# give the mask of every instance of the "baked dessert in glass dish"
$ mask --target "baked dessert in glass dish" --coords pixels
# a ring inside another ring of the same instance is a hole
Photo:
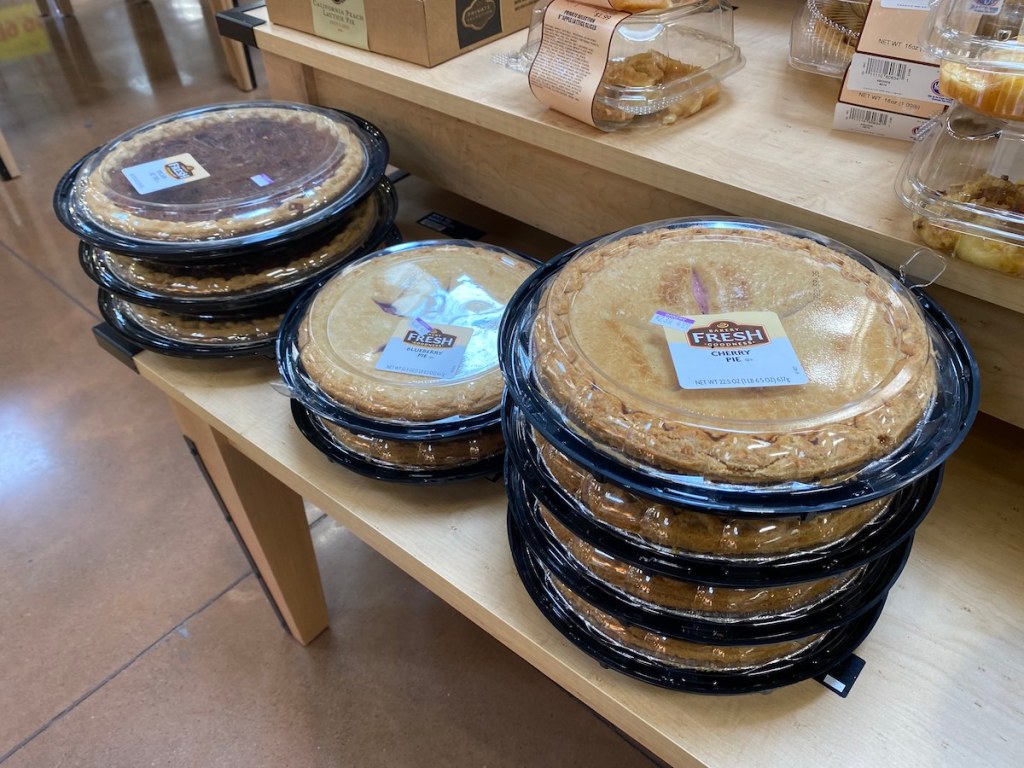
[[[123,253],[143,252],[148,259],[188,259],[194,254],[224,253],[274,244],[314,231],[371,191],[383,175],[388,155],[387,143],[377,129],[361,119],[332,110],[284,102],[243,102],[213,105],[172,114],[133,129],[94,152],[69,171],[58,186],[54,207],[59,219],[82,239],[102,248]]]

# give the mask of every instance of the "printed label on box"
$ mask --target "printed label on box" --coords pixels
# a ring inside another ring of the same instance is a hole
[[[913,141],[918,131],[927,121],[922,118],[899,114],[842,103],[838,103],[835,109],[833,127],[837,129],[869,134],[908,141]]]
[[[934,102],[903,98],[867,91],[852,90],[844,87],[840,95],[839,102],[856,106],[860,106],[892,113],[927,119],[939,114],[945,110],[945,105]]]
[[[930,0],[881,0],[881,7],[886,9],[907,10],[916,10],[925,11],[929,10],[929,6]]]
[[[686,319],[693,322],[685,329],[669,326],[663,327],[680,386],[685,389],[709,389],[804,385],[808,379],[776,313],[764,311],[697,315]]]
[[[935,63],[920,44],[919,38],[924,24],[928,17],[928,6],[920,7],[906,5],[892,6],[874,1],[869,8],[856,49],[857,53],[867,53],[923,63]]]
[[[857,53],[853,57],[848,71],[844,88],[885,94],[901,98],[932,101],[942,104],[950,104],[952,100],[940,94],[938,84],[939,67],[935,65],[904,61],[867,54]]]
[[[431,378],[448,379],[455,376],[461,365],[468,341],[473,332],[473,328],[428,323],[419,318],[403,318],[398,324],[392,336],[387,343],[376,365],[377,369]]]
[[[133,166],[122,170],[123,174],[139,194],[144,195],[211,177],[188,152],[178,155]]]
[[[551,108],[590,125],[595,126],[593,116],[594,100],[606,67],[612,38],[619,23],[631,14],[603,10],[567,0],[553,0],[545,10],[541,42],[529,72],[530,87],[537,99]]]
[[[501,15],[497,0],[456,0],[457,31],[460,49],[478,43],[502,32]]]
[[[970,7],[970,11],[983,14],[994,15],[1000,13],[1002,9],[1004,0],[971,0]]]
[[[341,0],[337,3],[333,0],[311,0],[313,27],[315,35],[343,44],[369,50],[367,27],[364,0]]]

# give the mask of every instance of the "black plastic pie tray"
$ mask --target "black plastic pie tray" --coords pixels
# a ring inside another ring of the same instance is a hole
[[[133,238],[98,225],[81,211],[74,200],[73,191],[79,168],[102,148],[98,148],[78,161],[62,177],[54,190],[53,209],[59,221],[82,240],[101,249],[167,263],[190,263],[194,261],[209,261],[215,258],[242,257],[304,237],[311,236],[330,226],[337,217],[343,215],[373,192],[385,175],[390,153],[389,145],[383,133],[371,123],[360,117],[340,110],[335,110],[352,121],[366,153],[367,164],[362,175],[349,189],[333,201],[302,217],[268,229],[220,239],[158,241]]]
[[[511,412],[503,421],[507,457],[533,498],[540,502],[570,531],[606,554],[645,569],[677,579],[730,587],[749,587],[805,582],[844,572],[879,558],[906,543],[931,509],[939,494],[944,469],[941,465],[898,491],[889,506],[878,519],[853,536],[835,546],[813,551],[798,551],[763,562],[747,558],[729,560],[673,551],[627,536],[620,530],[596,518],[582,507],[582,503],[560,486],[543,470],[524,421],[518,417],[506,398],[506,406]],[[690,503],[689,508],[710,514],[744,515],[716,508],[706,509]]]
[[[276,340],[276,334],[270,337],[246,341],[215,343],[180,339],[158,334],[141,324],[125,311],[124,300],[101,288],[98,292],[98,305],[100,313],[104,320],[121,335],[144,349],[170,356],[188,358],[228,358],[258,356],[273,359]],[[257,316],[264,316],[284,311],[285,307],[278,303],[268,308],[248,308],[246,312],[235,315],[217,315],[217,320],[234,320]]]
[[[475,462],[457,466],[437,468],[425,468],[405,467],[383,463],[355,452],[337,441],[316,415],[304,407],[299,401],[291,399],[291,407],[293,419],[298,429],[309,442],[334,462],[356,473],[378,480],[411,484],[447,483],[482,478],[496,480],[502,477],[504,454],[500,453]]]
[[[394,186],[384,177],[374,192],[378,200],[379,216],[368,235],[348,252],[340,254],[316,269],[293,277],[285,282],[232,293],[202,294],[163,293],[134,285],[122,278],[111,264],[107,252],[81,240],[79,246],[79,260],[84,272],[101,287],[133,303],[178,312],[225,312],[261,304],[285,295],[297,296],[311,282],[374,250],[401,242],[401,236],[393,226],[398,203]],[[214,263],[201,262],[199,258],[186,265],[172,265],[138,259],[157,271],[162,268],[199,277],[243,275],[254,271],[285,265],[314,251],[345,229],[347,222],[339,218],[331,227],[311,236],[257,253],[225,259],[219,256]]]
[[[928,417],[898,448],[845,479],[829,484],[742,485],[723,483],[692,475],[672,474],[638,463],[624,463],[568,424],[556,405],[545,396],[533,376],[531,334],[536,309],[547,280],[589,242],[569,249],[545,264],[526,280],[507,305],[499,333],[499,358],[508,394],[529,422],[557,449],[595,475],[644,497],[670,504],[758,516],[809,514],[861,504],[893,493],[939,467],[960,445],[977,415],[980,391],[978,366],[960,330],[948,314],[919,288],[912,288],[930,328],[941,383]],[[775,225],[781,231],[805,236],[848,253],[855,253],[831,240],[801,230]],[[750,220],[723,218],[713,220],[746,226]],[[709,221],[695,218],[693,224]]]
[[[570,554],[542,518],[535,499],[514,467],[507,464],[505,477],[509,503],[509,513],[530,551],[546,568],[578,595],[603,611],[627,623],[659,633],[698,643],[722,645],[739,645],[793,640],[848,624],[883,600],[903,570],[911,550],[912,538],[866,565],[853,584],[841,589],[804,611],[772,616],[746,617],[739,614],[722,617],[686,615],[639,600],[620,591],[600,579]],[[761,584],[754,590],[771,589],[769,584]]]
[[[825,674],[845,661],[868,636],[882,613],[884,600],[847,624],[829,631],[829,635],[807,652],[752,668],[732,671],[711,671],[678,667],[657,660],[639,650],[610,642],[575,611],[559,593],[538,559],[528,547],[510,515],[508,525],[510,547],[514,564],[528,594],[551,624],[575,646],[605,667],[654,685],[679,691],[704,694],[740,694],[766,691],[798,683]]]

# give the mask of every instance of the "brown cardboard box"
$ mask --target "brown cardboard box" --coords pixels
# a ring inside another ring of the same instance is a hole
[[[268,15],[272,22],[332,40],[426,66],[433,66],[490,41],[528,27],[536,0],[266,0]]]

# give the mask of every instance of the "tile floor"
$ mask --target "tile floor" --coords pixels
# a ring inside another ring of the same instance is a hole
[[[148,118],[201,103],[244,98],[229,80],[201,0],[73,0],[77,15],[25,24],[17,36],[0,36],[0,124],[24,176],[0,185],[0,765],[5,766],[516,766],[651,766],[653,762],[572,698],[332,522],[321,518],[312,527],[333,621],[331,630],[303,649],[281,630],[185,448],[162,396],[96,347],[89,330],[98,320],[93,287],[77,268],[75,239],[56,224],[49,200],[60,174],[86,151]],[[35,3],[0,0],[0,14],[31,10]]]

